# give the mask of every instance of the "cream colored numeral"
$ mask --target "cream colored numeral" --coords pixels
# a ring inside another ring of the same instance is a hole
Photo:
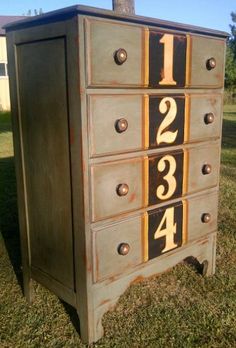
[[[173,143],[175,140],[177,136],[178,132],[178,130],[174,131],[175,132],[169,131],[165,131],[165,130],[174,120],[177,114],[177,105],[175,99],[174,99],[170,97],[166,97],[161,100],[161,101],[159,105],[159,109],[160,113],[165,114],[167,111],[167,114],[161,124],[157,132],[156,141],[158,145],[161,143]]]
[[[174,237],[176,233],[176,223],[174,223],[174,207],[169,207],[171,208],[167,208],[157,229],[154,235],[154,239],[159,239],[157,238],[165,237],[166,239],[165,247],[162,251],[162,253],[168,251],[177,247],[178,246],[174,241]]]
[[[162,38],[160,39],[160,43],[164,44],[164,60],[163,77],[161,81],[158,83],[161,85],[176,85],[176,81],[173,78],[173,58],[174,36],[170,34],[164,34]]]
[[[164,194],[165,189],[164,185],[160,185],[157,187],[156,194],[158,198],[162,200],[170,198],[172,196],[176,189],[176,180],[174,176],[172,175],[175,173],[176,169],[176,162],[174,157],[170,155],[166,155],[160,159],[157,166],[157,170],[160,172],[164,171],[166,167],[166,162],[169,162],[169,170],[167,174],[162,178],[167,181],[168,185],[168,189],[166,194]]]

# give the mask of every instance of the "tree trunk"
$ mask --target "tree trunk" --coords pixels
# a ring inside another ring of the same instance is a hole
[[[113,0],[113,11],[120,13],[127,14],[135,14],[135,3],[134,5],[135,0]]]

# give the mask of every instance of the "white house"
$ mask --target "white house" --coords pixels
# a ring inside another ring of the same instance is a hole
[[[10,110],[10,106],[9,85],[8,73],[7,64],[7,56],[6,43],[5,30],[2,28],[5,24],[25,18],[26,17],[20,16],[0,16],[0,111],[3,110]]]

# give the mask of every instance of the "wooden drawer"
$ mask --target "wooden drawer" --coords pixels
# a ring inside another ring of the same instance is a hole
[[[198,238],[216,230],[217,226],[217,204],[218,196],[217,191],[209,194],[195,197],[156,209],[125,220],[121,220],[100,229],[93,230],[93,240],[95,253],[94,258],[94,281],[96,282],[110,277],[114,277],[129,271],[134,267],[142,263],[158,257],[166,253],[176,249]],[[210,221],[206,222],[206,216]]]
[[[91,169],[92,193],[92,220],[94,221],[106,218],[137,209],[162,203],[189,193],[203,190],[209,187],[216,186],[218,182],[219,160],[219,150],[218,143],[212,144],[186,150],[171,151],[160,153],[154,155],[128,160],[104,163],[104,164],[93,165]]]
[[[89,118],[91,134],[90,139],[90,156],[96,156],[140,150],[151,149],[160,147],[177,145],[199,141],[204,141],[211,138],[220,136],[221,118],[221,106],[222,98],[220,94],[208,94],[150,95],[139,95],[93,95],[89,97]],[[169,119],[167,113],[174,109],[174,115],[173,119]],[[120,128],[120,122],[125,122],[124,128]],[[209,120],[205,118],[210,115],[214,118]]]
[[[86,54],[87,83],[89,86],[128,87],[168,88],[203,87],[219,88],[223,86],[224,60],[223,61],[225,46],[224,40],[212,39],[186,34],[175,34],[162,30],[157,30],[143,26],[129,25],[125,23],[119,23],[91,19],[85,21],[87,56]],[[121,48],[124,60],[117,58]],[[216,66],[208,64],[213,57]]]

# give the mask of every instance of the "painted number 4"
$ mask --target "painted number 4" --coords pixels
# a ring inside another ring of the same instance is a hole
[[[182,246],[186,239],[186,235],[183,222],[184,217],[185,213],[183,202],[177,202],[172,205],[166,206],[163,210],[163,208],[156,209],[148,212],[146,218],[146,222],[145,226],[147,226],[146,233],[146,237],[144,241],[144,260],[147,261],[162,255],[165,253],[175,249]]]
[[[177,227],[175,222],[174,221],[174,207],[167,208],[158,227],[154,235],[154,239],[158,239],[162,237],[165,237],[166,243],[165,242],[165,247],[162,251],[162,253],[166,252],[175,248],[178,246],[174,241]]]

